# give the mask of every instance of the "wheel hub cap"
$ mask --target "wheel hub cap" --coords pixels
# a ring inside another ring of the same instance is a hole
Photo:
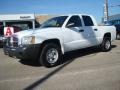
[[[56,62],[58,59],[58,51],[56,49],[52,48],[53,49],[50,49],[47,51],[46,58],[48,62],[52,64]]]
[[[108,40],[105,45],[106,49],[109,49],[110,47],[110,42]]]

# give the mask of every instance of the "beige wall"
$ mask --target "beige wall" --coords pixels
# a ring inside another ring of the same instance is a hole
[[[45,21],[53,17],[58,16],[56,15],[36,15],[36,20],[41,24]]]

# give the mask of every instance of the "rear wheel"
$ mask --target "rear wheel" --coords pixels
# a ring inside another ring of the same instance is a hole
[[[42,50],[39,61],[40,61],[40,64],[46,67],[51,67],[57,65],[61,57],[61,51],[58,45],[51,43],[49,43],[45,45]]]
[[[117,33],[116,38],[116,39],[120,39],[120,33]]]
[[[102,51],[106,52],[111,50],[111,39],[109,37],[105,37],[103,40],[102,45],[101,44]]]

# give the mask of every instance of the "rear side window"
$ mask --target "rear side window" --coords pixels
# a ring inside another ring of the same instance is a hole
[[[74,16],[72,16],[69,20],[67,24],[68,25],[73,23],[74,25],[71,27],[81,27],[82,26],[80,17],[76,15]]]
[[[90,16],[82,16],[85,26],[94,26],[93,22]]]

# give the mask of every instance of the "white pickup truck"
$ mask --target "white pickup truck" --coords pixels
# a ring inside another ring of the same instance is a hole
[[[98,26],[94,17],[90,15],[80,14],[71,14],[69,15],[65,15],[52,18],[43,23],[39,29],[22,31],[17,33],[16,33],[9,38],[8,38],[4,47],[4,52],[7,52],[10,56],[14,56],[13,55],[20,59],[34,59],[40,61],[38,62],[44,66],[49,67],[56,65],[59,61],[62,55],[67,52],[70,51],[85,48],[95,46],[100,46],[102,51],[109,51],[111,48],[111,41],[115,40],[116,36],[116,30],[114,26]]]

